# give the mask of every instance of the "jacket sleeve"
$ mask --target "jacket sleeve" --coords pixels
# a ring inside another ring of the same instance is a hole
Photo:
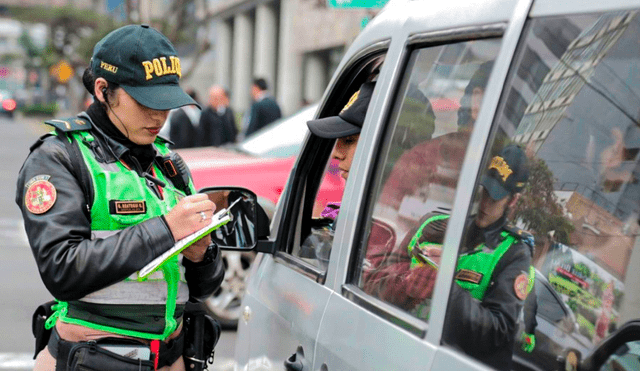
[[[517,329],[517,318],[524,302],[516,296],[514,284],[517,277],[523,274],[527,275],[531,261],[531,256],[528,248],[521,242],[513,245],[503,256],[494,271],[493,277],[484,299],[480,301],[472,297],[470,293],[456,284],[452,285],[443,335],[443,340],[446,344],[459,346],[471,355],[482,356],[493,352],[497,349],[513,346],[513,342]]]
[[[525,301],[524,308],[524,312],[525,332],[529,334],[534,334],[535,330],[537,326],[537,321],[536,317],[537,313],[537,296],[534,287],[528,295]]]
[[[79,299],[88,294],[122,280],[140,269],[149,262],[173,246],[174,242],[171,232],[162,217],[154,218],[125,229],[109,237],[102,239],[91,239],[91,223],[83,208],[87,203],[78,180],[74,177],[69,155],[59,137],[48,137],[29,155],[19,173],[17,184],[16,201],[21,209],[27,235],[43,282],[52,295],[58,299],[66,301]],[[50,176],[48,180],[55,188],[57,195],[53,206],[43,214],[34,214],[27,209],[25,202],[28,181],[39,175]]]
[[[218,246],[215,246],[215,257],[212,262],[204,264],[198,263],[194,263],[185,258],[182,260],[186,270],[185,275],[189,289],[189,296],[199,301],[206,299],[209,296],[220,286],[224,278],[224,264],[222,263],[220,251]]]
[[[406,310],[410,310],[427,298],[431,298],[437,274],[437,270],[428,265],[423,265],[411,268],[411,257],[408,252],[408,246],[416,230],[412,230],[405,237],[398,247],[391,250],[388,245],[378,246],[375,241],[369,241],[366,257],[367,261],[366,268],[363,272],[363,287],[364,291],[383,300]],[[428,214],[420,221],[419,225],[435,214]]]
[[[251,106],[250,109],[249,117],[249,121],[247,126],[245,135],[247,136],[249,135],[258,129],[259,121],[259,119],[258,114],[259,116],[258,104],[254,102]]]

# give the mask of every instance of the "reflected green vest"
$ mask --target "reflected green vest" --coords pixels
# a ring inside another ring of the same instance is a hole
[[[89,315],[83,317],[81,309],[75,317],[69,310],[69,302],[60,302],[53,308],[57,311],[47,322],[47,327],[52,327],[57,317],[64,322],[123,335],[149,339],[164,339],[176,329],[178,324],[175,318],[176,304],[185,304],[188,299],[188,288],[184,279],[184,268],[179,262],[179,257],[175,256],[154,273],[146,279],[138,279],[138,272],[122,281],[92,293],[74,302],[74,308],[92,307],[101,308],[116,308],[113,319],[105,320],[96,320]],[[99,163],[89,145],[96,139],[87,131],[74,131],[65,133],[74,139],[79,148],[92,180],[94,197],[91,207],[91,239],[104,239],[128,227],[165,214],[175,206],[181,198],[185,196],[183,192],[175,188],[154,162],[153,166],[154,176],[166,184],[162,189],[163,199],[159,198],[147,184],[147,180],[140,176],[121,161],[110,163]],[[146,332],[138,328],[130,327],[127,318],[135,318],[137,314],[144,310],[136,311],[136,306],[165,305],[164,330],[161,334]],[[159,138],[154,142],[154,148],[163,156],[170,154],[165,141]],[[189,185],[194,194],[194,187],[191,179]]]
[[[493,273],[497,264],[509,248],[517,241],[516,237],[505,231],[500,234],[503,238],[502,242],[494,249],[488,248],[484,243],[479,245],[471,251],[460,255],[457,262],[455,280],[458,285],[470,292],[471,296],[479,300],[483,299],[490,284]],[[437,215],[428,219],[423,223],[414,236],[409,244],[408,249],[409,255],[412,256],[411,269],[424,264],[412,255],[412,251],[415,246],[424,247],[432,245],[441,245],[428,242],[423,242],[418,245],[418,242],[422,235],[422,231],[426,228],[429,223],[439,220],[448,219],[450,215]],[[527,287],[527,294],[533,286],[533,278],[534,270],[532,266],[529,273],[529,281]]]

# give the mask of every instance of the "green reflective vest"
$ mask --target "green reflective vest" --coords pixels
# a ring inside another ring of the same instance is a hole
[[[503,238],[502,242],[494,249],[488,248],[484,243],[479,245],[471,251],[464,253],[459,256],[456,268],[455,282],[470,293],[473,297],[479,300],[483,299],[490,284],[493,273],[497,264],[509,248],[517,241],[516,237],[505,231],[500,234]],[[424,264],[411,254],[414,247],[418,246],[423,248],[428,246],[439,245],[428,242],[417,243],[422,235],[422,231],[427,227],[429,223],[439,220],[448,219],[450,215],[436,215],[426,220],[421,226],[413,237],[409,244],[408,249],[409,255],[412,256],[411,268]],[[531,265],[529,273],[529,280],[527,286],[527,294],[532,288],[535,271]]]
[[[184,304],[188,299],[188,288],[184,279],[184,268],[179,261],[179,257],[175,256],[154,273],[145,279],[140,279],[137,272],[122,281],[92,293],[78,300],[73,307],[99,306],[116,308],[109,321],[97,320],[90,315],[84,316],[78,310],[74,316],[69,309],[69,302],[59,302],[54,308],[56,312],[47,323],[47,327],[52,327],[55,323],[56,317],[65,322],[123,335],[149,339],[166,339],[178,326],[174,315],[177,304]],[[153,163],[153,175],[167,185],[162,188],[162,200],[147,184],[147,180],[140,176],[121,161],[110,163],[99,163],[88,145],[96,139],[87,131],[75,131],[66,133],[73,138],[78,146],[93,182],[94,199],[91,208],[91,239],[104,239],[128,227],[165,214],[175,206],[181,198],[185,196],[183,192],[175,188],[158,167]],[[140,329],[129,326],[127,319],[136,317],[136,306],[165,305],[164,330],[161,334],[146,332]],[[158,138],[153,145],[160,155],[164,156],[170,153],[163,139]],[[192,180],[189,186],[195,194]]]

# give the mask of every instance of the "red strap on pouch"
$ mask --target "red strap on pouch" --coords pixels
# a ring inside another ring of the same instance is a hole
[[[159,340],[156,339],[151,341],[150,345],[150,349],[154,354],[154,370],[156,371],[158,370],[159,352],[160,344]]]

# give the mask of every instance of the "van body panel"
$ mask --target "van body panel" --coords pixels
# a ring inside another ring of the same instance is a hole
[[[243,308],[251,313],[248,321],[239,321],[236,355],[236,363],[244,366],[258,363],[267,369],[281,370],[284,361],[295,353],[298,347],[302,347],[307,361],[313,362],[315,344],[322,316],[331,291],[285,266],[274,261],[273,256],[264,255],[258,269],[251,275],[257,279],[251,281],[243,300]]]
[[[490,156],[491,144],[498,129],[496,116],[509,91],[505,91],[515,61],[520,62],[524,52],[518,49],[526,33],[535,29],[526,25],[537,17],[622,10],[640,7],[640,1],[613,0],[605,3],[591,0],[558,2],[554,0],[484,1],[455,0],[437,3],[411,0],[391,0],[384,10],[373,19],[349,48],[325,92],[317,116],[323,117],[332,109],[329,105],[343,87],[358,60],[380,45],[388,49],[368,109],[343,196],[326,274],[318,279],[301,271],[295,259],[303,260],[284,251],[262,256],[258,268],[254,268],[243,304],[252,310],[251,320],[240,325],[235,357],[241,366],[265,362],[277,368],[301,346],[312,370],[384,370],[397,369],[448,370],[457,369],[488,370],[486,365],[451,347],[442,346],[441,341],[449,299],[466,222],[477,194],[478,181]],[[363,228],[368,226],[369,200],[374,191],[373,172],[384,159],[381,147],[389,137],[392,115],[413,52],[421,48],[443,46],[490,37],[501,40],[462,163],[443,243],[444,247],[432,299],[432,304],[427,319],[376,298],[355,287],[354,270],[364,246]],[[280,225],[290,211],[285,205],[285,198],[293,197],[294,176],[304,160],[298,160],[278,206],[271,229],[273,239],[281,231],[291,231],[291,225]],[[540,324],[539,329],[544,332],[552,332],[561,325]],[[308,154],[315,150],[308,134],[303,150]],[[520,367],[537,367],[529,358],[518,361]],[[297,227],[303,224],[301,214],[295,214]],[[540,79],[541,84],[548,82],[548,70]],[[533,44],[544,51],[545,47],[536,39]],[[626,162],[637,153],[628,151]],[[584,325],[587,317],[579,317]],[[563,49],[557,59],[565,55]]]
[[[324,363],[328,370],[408,370],[418,368],[428,370],[438,347],[370,312],[364,310],[353,302],[338,294],[331,296],[320,332],[317,344],[316,360],[312,369],[319,370]]]

